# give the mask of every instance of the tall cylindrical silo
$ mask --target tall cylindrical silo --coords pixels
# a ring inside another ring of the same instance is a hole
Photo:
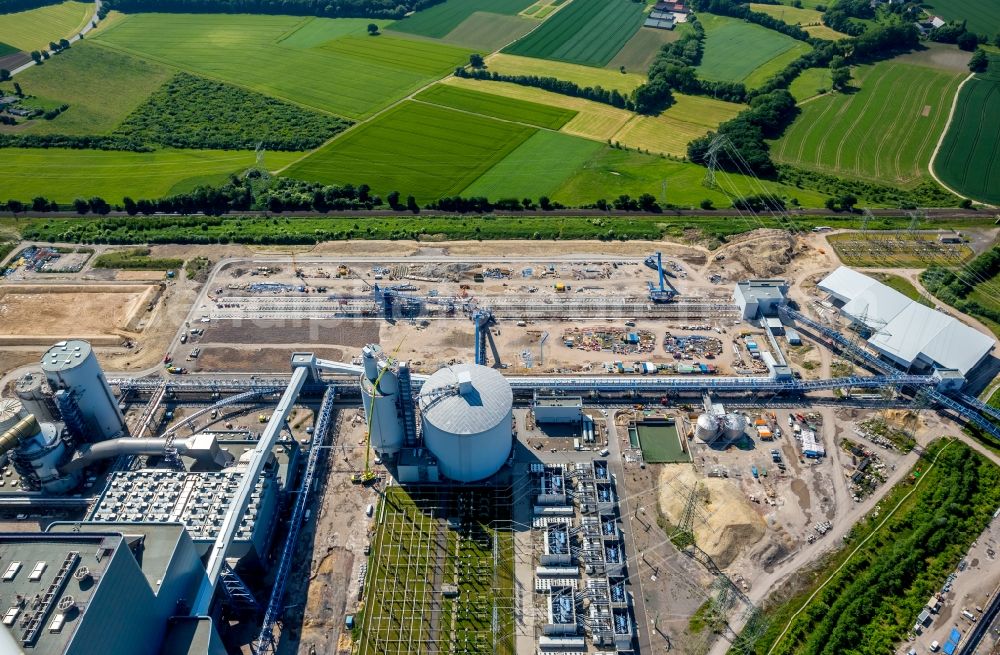
[[[720,418],[712,414],[704,413],[699,416],[696,422],[695,429],[695,437],[704,442],[710,443],[719,437],[722,431],[722,427],[720,424]]]
[[[53,402],[51,390],[44,375],[36,371],[25,374],[18,380],[15,386],[15,392],[24,407],[26,412],[35,416],[38,421],[54,421],[58,419],[58,413]]]
[[[404,438],[404,422],[400,405],[399,384],[397,375],[389,360],[384,354],[381,348],[375,345],[370,345],[363,348],[362,355],[365,370],[360,377],[361,394],[366,418],[370,431],[371,446],[383,459],[395,456],[403,446]]]
[[[734,440],[743,437],[745,433],[747,424],[745,417],[741,414],[733,413],[725,414],[724,425],[724,434],[727,440]]]
[[[502,467],[510,453],[512,445],[512,412],[513,394],[509,383],[500,373],[488,367],[472,364],[463,364],[441,369],[429,377],[421,387],[420,400],[424,444],[437,459],[440,472],[450,479],[460,482],[472,482],[490,477]]]
[[[46,352],[42,359],[41,368],[53,390],[64,389],[71,393],[85,422],[89,440],[99,441],[121,436],[125,430],[124,419],[90,344],[82,340],[68,340],[56,344]]]

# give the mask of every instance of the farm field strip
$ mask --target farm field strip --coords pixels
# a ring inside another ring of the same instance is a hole
[[[289,167],[283,173],[291,177],[328,183],[368,184],[380,194],[398,189],[403,195],[411,194],[424,201],[457,194],[537,131],[533,128],[418,102],[407,101],[388,110],[371,121],[357,127]]]
[[[743,109],[741,105],[700,97],[677,94],[675,104],[657,116],[637,116],[622,128],[612,139],[630,147],[635,147],[659,153],[681,156],[685,156],[688,142],[706,134],[723,122],[736,116]]]
[[[928,162],[937,138],[944,126],[953,96],[962,74],[890,61],[859,67],[854,70],[861,87],[858,92],[847,94],[829,94],[802,105],[802,112],[782,138],[775,142],[773,152],[776,159],[785,163],[859,179],[871,179],[898,186],[913,185],[926,176]]]
[[[967,21],[969,30],[981,34],[993,35],[1000,32],[1000,3],[983,0],[928,0],[923,5],[930,11],[948,20],[958,22]]]
[[[812,37],[834,41],[849,37],[848,35],[833,29],[824,25],[813,25],[804,28]]]
[[[574,0],[532,33],[507,48],[506,53],[603,67],[615,56],[640,27],[643,19],[643,5],[629,0]]]
[[[579,98],[575,98],[538,89],[514,84],[452,77],[443,80],[442,84],[477,90],[486,93],[569,109],[577,111],[577,115],[561,128],[561,132],[600,141],[605,141],[613,137],[635,115],[630,111]]]
[[[809,46],[778,32],[753,24],[726,17],[702,13],[699,17],[706,30],[705,52],[697,71],[700,77],[711,80],[736,82],[743,81],[755,71],[780,55],[796,47]]]
[[[996,108],[1000,103],[1000,58],[994,58],[988,71],[973,78],[965,83],[959,95],[954,115],[933,164],[935,172],[942,181],[960,193],[981,201],[1000,204],[1000,185],[996,182],[1000,173],[1000,123],[997,119]]]
[[[25,11],[3,14],[0,20],[0,42],[22,51],[40,50],[48,47],[49,42],[71,37],[79,32],[87,23],[93,11],[93,3],[71,1],[37,8]],[[0,56],[6,53],[0,52]]]
[[[496,50],[525,35],[538,24],[536,20],[525,18],[519,15],[515,16],[503,15],[480,11],[472,14],[459,25],[440,40],[447,43],[476,50],[483,53]]]
[[[439,39],[447,36],[476,12],[513,16],[533,4],[535,0],[446,0],[445,2],[430,7],[393,23],[387,28],[392,31],[402,32]]]
[[[796,25],[805,26],[822,24],[822,12],[814,9],[798,8],[790,6],[752,3],[749,6],[752,11],[766,14],[791,25]]]
[[[618,72],[623,66],[626,71],[647,71],[663,45],[673,42],[679,39],[682,33],[682,29],[666,30],[641,27],[607,65],[607,69]]]
[[[553,130],[557,130],[577,115],[577,111],[485,93],[448,85],[436,85],[417,94],[414,99],[442,106],[509,121],[524,123]]]
[[[803,42],[796,41],[792,47],[770,59],[749,73],[742,81],[747,88],[753,89],[761,86],[771,78],[801,56],[811,51],[811,46]]]
[[[79,197],[87,198],[99,196],[110,202],[119,203],[126,194],[137,199],[163,197],[188,180],[223,182],[227,175],[244,171],[255,164],[255,153],[250,151],[188,150],[161,150],[145,153],[49,148],[45,149],[0,148],[0,179],[4,179],[4,191],[14,198],[30,198],[40,195],[66,204]],[[276,169],[289,163],[301,153],[267,152],[266,161],[269,168]]]
[[[469,51],[451,46],[413,40],[401,41],[386,36],[366,37],[366,19],[306,19],[320,24],[296,42],[296,31],[305,21],[296,17],[278,16],[155,14],[133,14],[93,39],[103,45],[180,68],[190,72],[232,83],[309,107],[355,119],[367,117],[468,60]],[[327,26],[336,38],[323,42],[321,33]],[[323,44],[315,47],[299,47],[314,42]],[[290,40],[294,45],[281,45]]]
[[[605,147],[602,143],[555,132],[539,131],[471,184],[460,194],[467,197],[484,196],[494,200],[507,197],[536,199],[542,196],[550,196],[599,150]]]
[[[646,74],[630,73],[622,74],[618,69],[612,70],[564,62],[546,60],[503,53],[497,53],[486,58],[488,69],[502,74],[550,77],[573,82],[581,86],[601,86],[606,89],[616,89],[626,95],[646,81]]]

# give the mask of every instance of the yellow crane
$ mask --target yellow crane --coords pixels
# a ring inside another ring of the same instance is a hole
[[[394,361],[396,354],[401,347],[403,342],[401,340],[392,353],[386,360],[385,366],[381,369],[373,384],[371,399],[367,414],[367,423],[365,437],[365,466],[363,472],[355,475],[352,479],[353,484],[361,484],[367,486],[372,484],[378,479],[370,465],[371,443],[371,433],[374,410],[375,399],[378,394],[379,385],[383,375],[388,371]]]

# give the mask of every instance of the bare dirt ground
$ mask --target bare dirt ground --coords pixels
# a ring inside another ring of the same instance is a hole
[[[277,372],[288,373],[292,349],[272,348],[260,348],[255,346],[239,347],[218,347],[210,346],[202,349],[200,356],[189,366],[192,371],[243,372]],[[333,348],[311,349],[318,357],[336,361],[343,361],[344,354],[342,350]]]
[[[111,343],[120,342],[120,332],[134,327],[139,314],[145,311],[146,305],[155,295],[156,287],[151,285],[93,287],[77,286],[10,285],[0,289],[0,335],[34,343],[39,339],[46,344],[53,338],[77,337],[96,339],[112,337]]]
[[[380,322],[372,320],[350,321],[326,321],[318,320],[276,321],[260,320],[258,321],[214,321],[204,325],[205,333],[201,339],[201,343],[238,344],[309,344],[318,343],[355,348],[359,348],[368,343],[379,343]]]

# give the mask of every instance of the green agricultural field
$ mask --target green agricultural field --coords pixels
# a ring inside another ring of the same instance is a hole
[[[476,12],[484,12],[512,16],[517,14],[532,4],[535,0],[447,0],[442,3],[420,11],[390,25],[389,30],[436,38],[441,38],[446,36]]]
[[[577,115],[577,111],[494,95],[448,85],[438,84],[414,96],[417,100],[481,115],[557,130]]]
[[[309,107],[356,119],[366,117],[468,61],[469,51],[428,41],[398,39],[386,35],[367,37],[367,23],[385,24],[365,19],[329,19],[263,15],[165,14],[132,14],[94,39],[103,45],[180,68],[190,72],[236,84]],[[323,39],[324,29],[331,39]]]
[[[617,89],[626,95],[646,81],[645,68],[641,73],[633,71],[622,74],[617,68],[613,70],[575,64],[498,53],[487,58],[487,63],[489,70],[508,75],[530,75],[554,77],[558,79],[573,82],[581,86],[601,86],[606,89]]]
[[[763,72],[756,76],[764,79],[781,69],[782,65],[769,65],[774,60],[785,53],[796,52],[793,56],[781,60],[786,64],[808,50],[808,45],[773,30],[732,18],[702,13],[698,15],[706,31],[705,49],[701,64],[697,68],[698,76],[710,80],[736,82],[744,81],[759,69],[764,68]]]
[[[818,98],[803,105],[801,114],[772,148],[772,157],[781,162],[845,177],[862,179],[903,187],[912,187],[926,178],[928,163],[938,138],[946,123],[953,96],[962,78],[958,73],[904,64],[891,60],[872,65],[859,66],[853,72],[861,90],[847,94],[837,93]]]
[[[405,102],[352,130],[282,172],[289,177],[328,183],[368,184],[378,193],[385,194],[396,189],[405,196],[412,193],[421,202],[457,194],[536,132],[532,128],[418,102]]]
[[[657,156],[610,148],[601,149],[559,189],[551,197],[568,205],[579,205],[593,202],[601,197],[611,200],[622,194],[637,197],[644,193],[654,194],[660,202],[664,200],[664,188],[666,202],[683,207],[697,207],[703,199],[710,199],[716,207],[729,207],[732,201],[725,193],[704,186],[705,168],[694,164],[666,159]],[[822,207],[825,197],[815,192],[766,181],[760,182],[772,193],[780,197],[797,198],[803,207]],[[717,173],[719,187],[749,195],[757,184],[749,178],[725,173]],[[697,230],[700,219],[691,219],[690,227]],[[753,228],[745,223],[741,231]]]
[[[922,4],[927,10],[948,20],[959,22],[966,21],[969,30],[992,37],[994,35],[1000,33],[1000,3],[990,0],[927,0]]]
[[[830,90],[832,83],[830,69],[826,68],[809,68],[802,72],[790,85],[789,90],[793,97],[800,103],[808,99],[819,95],[821,91],[826,92]]]
[[[518,55],[596,66],[604,66],[616,55],[642,25],[644,4],[625,0],[574,0],[556,13],[540,27],[524,38],[504,50],[508,53]]]
[[[75,35],[86,25],[93,12],[94,5],[90,3],[70,1],[15,13],[3,14],[0,20],[0,41],[16,49],[25,51],[40,50],[47,47],[50,42]]]
[[[988,71],[966,82],[959,95],[953,119],[949,127],[933,165],[935,172],[943,182],[961,194],[988,203],[1000,203],[1000,123],[996,110],[1000,103],[1000,57],[994,56]]]
[[[678,40],[684,31],[681,26],[671,30],[665,30],[642,27],[634,35],[607,65],[608,69],[619,71],[621,67],[630,72],[646,72],[663,45]]]
[[[791,25],[797,25],[804,26],[822,24],[822,13],[814,9],[798,8],[782,5],[763,4],[751,3],[749,6],[752,11],[769,15]]]
[[[85,41],[77,43],[67,51],[51,59],[42,66],[35,66],[18,75],[17,80],[26,94],[37,96],[41,101],[55,105],[66,103],[70,108],[53,120],[33,120],[17,128],[18,132],[74,134],[101,134],[110,132],[171,77],[173,71],[165,66],[127,55]]]
[[[164,150],[146,153],[61,149],[0,149],[0,177],[3,181],[3,196],[27,200],[40,195],[66,204],[78,197],[100,196],[113,203],[119,203],[125,195],[135,198],[157,198],[173,192],[185,191],[200,183],[222,183],[230,173],[240,173],[255,164],[255,153],[251,151]],[[266,156],[267,167],[276,168],[286,165],[302,154],[294,153],[269,152]]]
[[[19,49],[9,45],[6,43],[0,42],[0,57],[4,57],[21,51]]]
[[[520,15],[514,16],[503,15],[485,12],[476,12],[470,16],[441,40],[447,43],[476,50],[483,54],[497,50],[523,36],[537,25],[537,21],[526,18]]]
[[[811,51],[811,46],[803,42],[796,41],[792,47],[774,57],[755,69],[742,80],[746,88],[753,89],[761,86],[776,74],[783,70],[794,61],[803,55]]]
[[[460,194],[467,197],[484,196],[492,200],[508,197],[537,199],[542,196],[551,196],[562,184],[579,170],[598,151],[607,147],[601,143],[564,134],[545,131],[540,131],[523,143],[509,155],[486,172]]]

